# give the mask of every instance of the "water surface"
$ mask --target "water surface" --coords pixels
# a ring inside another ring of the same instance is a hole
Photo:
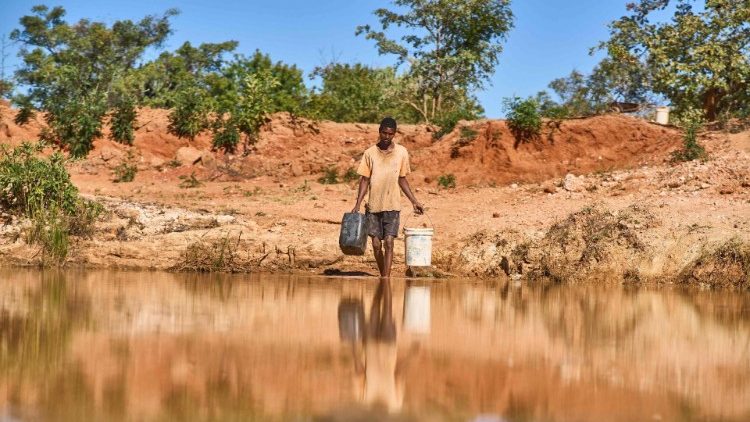
[[[0,270],[0,419],[25,421],[303,420],[610,421],[750,421],[750,296],[745,294],[584,285],[541,287],[471,281],[412,282],[394,279],[389,285],[372,278],[359,279],[263,275],[243,276],[108,272],[50,272]]]

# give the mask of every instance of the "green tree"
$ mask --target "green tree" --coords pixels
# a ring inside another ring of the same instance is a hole
[[[369,25],[359,26],[355,32],[375,41],[380,54],[395,54],[399,64],[408,63],[408,75],[414,94],[402,98],[420,114],[421,118],[428,122],[444,113],[449,106],[445,100],[456,96],[457,91],[481,88],[493,72],[502,49],[502,44],[513,24],[513,17],[510,7],[510,0],[394,0],[393,4],[400,10],[406,9],[404,13],[381,8],[374,12],[380,21],[383,31],[375,31]],[[384,31],[393,25],[407,29],[409,33],[396,40],[387,37]]]
[[[235,90],[242,87],[247,77],[254,74],[261,74],[265,77],[270,76],[275,80],[274,87],[269,90],[270,103],[269,112],[275,112],[284,111],[296,114],[302,113],[308,101],[308,90],[304,84],[302,71],[294,65],[288,65],[282,62],[272,62],[271,57],[256,50],[250,58],[238,54],[221,70],[221,74],[214,75],[209,81],[213,96],[220,97],[228,90]]]
[[[74,157],[85,156],[92,147],[93,138],[101,134],[102,119],[111,107],[110,95],[121,78],[127,78],[134,70],[147,48],[161,45],[170,32],[169,18],[178,12],[169,9],[162,17],[148,16],[136,23],[129,20],[117,21],[110,27],[103,23],[83,19],[72,25],[64,20],[65,10],[61,7],[34,6],[32,14],[20,18],[21,29],[14,30],[10,36],[11,40],[21,43],[20,55],[24,65],[16,71],[16,79],[19,84],[26,87],[25,93],[17,95],[13,100],[21,109],[21,121],[31,116],[31,107],[44,111],[48,128],[43,137],[69,150]]]
[[[750,65],[750,8],[747,1],[725,0],[706,0],[704,8],[700,11],[693,10],[693,0],[641,0],[628,5],[629,14],[610,24],[610,39],[599,46],[605,49],[613,62],[641,66],[648,70],[648,75],[653,85],[653,91],[668,98],[679,113],[693,108],[702,109],[707,119],[714,120],[721,114],[736,114],[746,108],[749,97]],[[654,12],[664,11],[671,4],[675,5],[675,11],[670,21],[661,23],[651,22]]]
[[[6,34],[3,34],[0,38],[0,97],[6,97],[10,95],[13,90],[13,84],[10,78],[6,75],[5,71],[6,67],[5,61],[9,55],[7,51],[9,44]]]
[[[623,102],[641,104],[645,104],[651,101],[650,81],[644,67],[639,64],[616,63],[610,59],[605,58],[593,70],[591,74],[585,75],[574,69],[567,77],[557,78],[550,82],[548,86],[556,95],[559,101],[553,100],[549,93],[545,91],[538,93],[536,98],[542,116],[556,119],[570,117],[576,117],[594,115],[608,110],[613,102]]]
[[[181,138],[186,138],[192,141],[199,134],[210,127],[209,115],[214,107],[213,100],[209,96],[206,87],[201,85],[195,79],[187,79],[176,87],[170,101],[174,105],[168,117],[169,123],[168,128],[169,132]]]
[[[239,134],[245,135],[245,153],[249,152],[248,145],[256,143],[261,126],[268,120],[268,115],[273,109],[273,92],[279,87],[279,81],[267,70],[253,73],[245,76],[237,90],[228,92],[217,110],[219,116],[214,125],[214,136],[213,140],[214,148],[221,148],[230,153],[235,152],[239,138]]]
[[[539,104],[535,98],[528,98],[524,100],[519,97],[515,97],[505,98],[503,102],[506,113],[506,120],[509,128],[516,138],[518,142],[524,142],[538,137],[541,131],[542,122],[539,110]]]
[[[214,77],[221,71],[226,64],[225,55],[235,50],[238,44],[236,41],[227,41],[219,43],[203,43],[195,48],[190,42],[186,42],[173,52],[164,52],[155,60],[144,65],[139,71],[140,82],[144,98],[144,103],[152,107],[171,108],[175,106],[174,102],[177,90],[182,86],[207,83],[206,79]]]
[[[317,118],[341,122],[353,122],[376,123],[386,115],[390,115],[403,122],[413,122],[419,119],[413,110],[407,109],[399,102],[398,98],[401,94],[402,81],[397,76],[394,68],[373,68],[359,63],[351,64],[331,63],[325,66],[318,67],[312,72],[311,77],[319,77],[322,83],[319,91],[313,94],[310,107],[312,115]]]

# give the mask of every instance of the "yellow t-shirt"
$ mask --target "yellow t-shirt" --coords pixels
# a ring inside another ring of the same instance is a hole
[[[403,146],[393,143],[389,150],[383,151],[375,144],[365,151],[358,169],[358,174],[369,178],[369,191],[368,202],[370,212],[395,211],[401,211],[401,192],[397,178],[406,176],[410,171],[408,151]]]

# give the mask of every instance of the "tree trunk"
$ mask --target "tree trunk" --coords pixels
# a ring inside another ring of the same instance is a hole
[[[712,122],[716,120],[717,116],[717,112],[718,104],[720,100],[723,95],[720,89],[716,88],[709,88],[703,95],[703,110],[707,121]]]

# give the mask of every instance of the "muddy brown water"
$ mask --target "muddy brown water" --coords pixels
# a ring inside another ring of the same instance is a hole
[[[461,280],[417,282],[394,278],[388,286],[373,278],[337,278],[265,275],[237,276],[123,272],[47,272],[0,269],[0,421],[318,420],[322,421],[377,420],[536,421],[750,421],[750,296],[746,294],[598,285],[534,286]]]

